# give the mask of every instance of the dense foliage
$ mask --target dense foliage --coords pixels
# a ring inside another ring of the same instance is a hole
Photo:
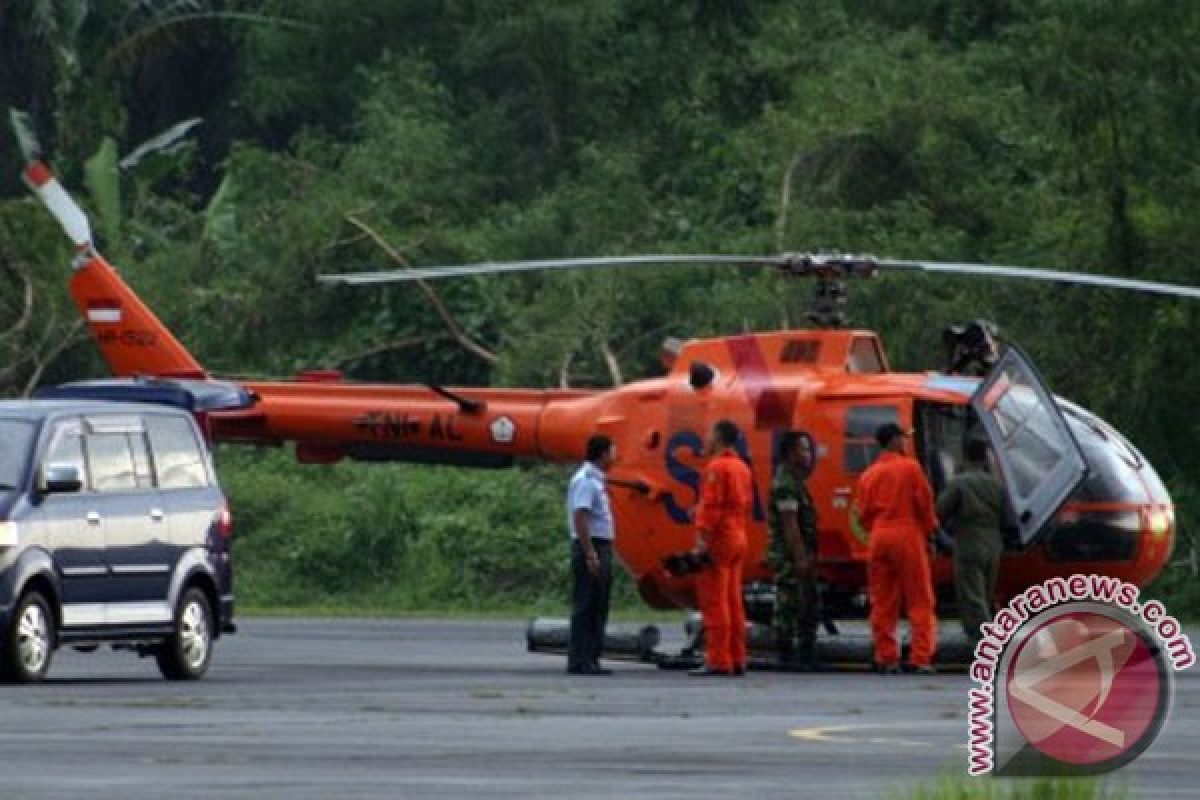
[[[284,452],[251,453],[224,447],[218,457],[234,510],[239,563],[238,590],[241,601],[257,607],[272,605],[412,609],[461,608],[481,610],[522,608],[561,611],[567,577],[566,544],[561,530],[563,481],[559,470],[551,467],[486,474],[442,468],[345,465],[326,467],[299,466]]]
[[[802,324],[807,288],[732,268],[474,279],[436,286],[459,333],[412,287],[320,290],[315,274],[392,266],[379,238],[412,263],[661,251],[763,252],[832,249],[914,257],[1041,265],[1194,283],[1200,199],[1200,63],[1193,56],[1200,6],[1163,0],[840,0],[525,0],[15,0],[0,5],[0,104],[27,109],[52,159],[94,213],[104,249],[205,364],[220,373],[281,375],[306,367],[338,367],[355,378],[519,385],[605,385],[654,373],[661,339]],[[1139,444],[1174,489],[1185,533],[1193,529],[1200,478],[1196,303],[1002,282],[896,277],[854,290],[854,321],[884,332],[895,367],[938,367],[940,325],[985,316],[1032,353],[1055,389],[1109,419]],[[453,547],[510,525],[523,554],[559,554],[539,536],[558,537],[557,503],[538,472],[486,477],[449,471],[344,467],[320,471],[342,500],[284,497],[288,482],[311,480],[281,458],[226,458],[247,542],[258,541],[248,585],[259,599],[297,600],[312,586],[336,593],[359,567],[381,587],[422,547]],[[0,388],[11,395],[43,382],[103,372],[69,312],[63,286],[68,252],[49,222],[22,194],[12,139],[0,137]],[[561,565],[486,566],[493,553],[449,549],[447,558],[472,558],[500,596],[541,569],[554,570],[524,601],[561,579]],[[120,158],[162,130],[194,116],[203,121],[182,143],[122,168]],[[303,555],[289,548],[291,531],[329,528],[321,549]],[[407,604],[460,600],[437,580],[400,599]]]

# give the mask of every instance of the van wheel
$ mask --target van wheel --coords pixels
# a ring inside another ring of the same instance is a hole
[[[193,586],[185,591],[176,610],[173,632],[157,655],[157,662],[163,677],[172,680],[197,680],[204,675],[211,661],[213,643],[210,604],[204,592]]]
[[[54,619],[47,601],[39,591],[29,591],[22,596],[10,622],[2,654],[2,669],[5,678],[18,683],[36,683],[42,681],[47,673],[51,662],[54,646]]]

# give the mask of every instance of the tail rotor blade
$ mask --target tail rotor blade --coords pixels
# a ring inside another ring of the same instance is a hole
[[[90,246],[92,242],[91,230],[86,214],[63,188],[49,168],[40,161],[33,161],[26,166],[22,176],[25,183],[37,196],[58,221],[67,235],[78,249]]]
[[[41,158],[41,151],[40,144],[34,132],[33,125],[28,113],[14,109],[10,109],[10,120],[18,146],[26,162],[36,161]]]
[[[58,221],[67,235],[77,248],[89,247],[93,242],[89,223],[85,213],[63,188],[50,168],[41,159],[41,149],[28,113],[10,109],[10,121],[19,147],[27,163],[21,178]]]

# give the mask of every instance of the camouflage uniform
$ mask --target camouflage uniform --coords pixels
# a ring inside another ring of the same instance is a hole
[[[816,632],[819,619],[819,601],[816,570],[817,536],[816,511],[804,481],[798,480],[788,466],[780,466],[773,477],[769,515],[770,539],[768,547],[768,562],[776,576],[776,601],[772,622],[775,639],[782,661],[812,660],[814,654]],[[780,512],[797,511],[800,534],[812,565],[806,576],[797,575],[794,552],[787,542]]]
[[[955,538],[954,558],[956,591],[960,616],[964,632],[974,642],[981,637],[980,626],[991,619],[999,561],[1003,548],[1002,528],[1007,517],[1003,489],[997,478],[980,468],[971,465],[949,482],[937,500],[937,514]]]

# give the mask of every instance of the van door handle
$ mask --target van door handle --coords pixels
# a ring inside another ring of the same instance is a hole
[[[161,522],[164,518],[164,513],[162,509],[155,508],[150,511],[151,519],[156,522]]]
[[[89,525],[99,525],[101,521],[101,518],[98,512],[94,511],[89,511],[86,516],[86,519]]]

